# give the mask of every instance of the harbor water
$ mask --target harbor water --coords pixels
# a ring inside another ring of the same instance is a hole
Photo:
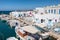
[[[15,37],[16,33],[15,35],[15,30],[9,27],[11,26],[7,25],[9,24],[1,20],[0,21],[0,40],[5,40],[10,37]]]

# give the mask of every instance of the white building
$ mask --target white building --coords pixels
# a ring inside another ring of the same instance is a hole
[[[35,13],[41,14],[45,13],[45,11],[43,7],[39,7],[35,9],[34,8]]]
[[[34,10],[40,13],[44,12],[43,13],[55,14],[60,14],[60,4],[56,5],[54,5],[42,7],[35,8],[37,9]]]
[[[24,13],[15,11],[13,12],[12,13],[11,11],[10,16],[14,17],[18,18],[16,17],[20,17],[25,16],[23,14],[25,13],[23,12]]]
[[[54,5],[52,6],[40,7],[37,8],[32,11],[20,12],[11,12],[10,15],[16,17],[23,17],[27,16],[27,17],[32,15],[33,17],[33,19],[36,23],[41,24],[41,23],[45,25],[49,24],[50,20],[51,22],[51,24],[56,22],[60,22],[59,19],[60,21],[60,5],[55,5],[57,6]]]
[[[20,17],[28,17],[33,15],[33,13],[32,15],[33,11],[21,11],[23,12],[13,11],[15,12],[10,12],[10,16],[13,17],[17,17],[15,18]]]
[[[37,8],[33,11],[35,11],[34,18],[35,22],[39,24],[41,24],[41,23],[46,26],[48,25],[46,24],[50,25],[51,24],[52,27],[55,22],[60,22],[59,19],[60,21],[60,5],[55,6],[53,5],[54,6],[50,6],[39,8]],[[50,22],[50,21],[51,21],[52,22]]]
[[[46,13],[55,14],[60,14],[60,3],[59,5],[55,5],[44,7]]]

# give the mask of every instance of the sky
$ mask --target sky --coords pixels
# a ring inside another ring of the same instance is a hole
[[[0,0],[0,10],[19,10],[17,9],[22,10],[29,9],[33,9],[37,7],[41,7],[53,5],[57,5],[60,4],[60,0]]]

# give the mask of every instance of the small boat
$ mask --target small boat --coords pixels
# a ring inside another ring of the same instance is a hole
[[[10,37],[5,40],[18,40],[18,39],[14,37]]]

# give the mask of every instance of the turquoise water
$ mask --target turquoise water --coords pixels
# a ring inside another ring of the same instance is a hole
[[[6,40],[6,38],[10,37],[14,37],[16,35],[14,29],[10,28],[10,26],[8,25],[9,24],[0,20],[0,40]]]

